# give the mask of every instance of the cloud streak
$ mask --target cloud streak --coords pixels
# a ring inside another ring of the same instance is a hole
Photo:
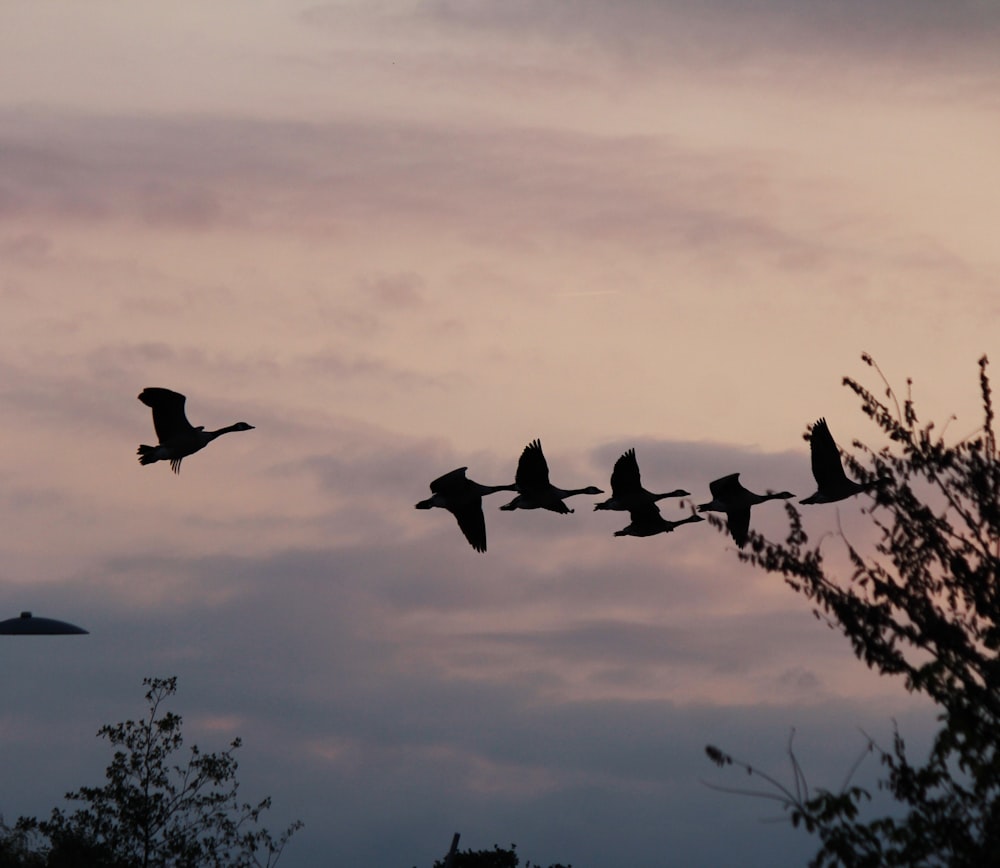
[[[522,226],[542,224],[551,236],[613,241],[629,237],[687,249],[762,248],[789,262],[813,259],[820,252],[814,243],[773,224],[747,206],[766,171],[762,160],[723,150],[714,155],[698,154],[667,139],[561,132],[538,129],[506,130],[364,122],[299,124],[201,118],[86,117],[19,112],[7,114],[5,162],[10,171],[7,219],[126,220],[147,228],[171,227],[190,232],[227,228],[355,232],[359,223],[412,224],[457,229],[475,240],[522,245],[530,242]],[[419,297],[397,280],[391,295],[384,276],[368,286],[382,304]],[[108,159],[110,154],[129,153],[128,160]],[[657,165],[657,178],[647,175],[649,165]]]
[[[516,2],[499,5],[483,2],[456,4],[441,0],[426,0],[417,6],[417,17],[435,25],[501,33],[507,37],[532,35],[545,41],[568,39],[624,56],[639,54],[646,60],[660,56],[662,62],[743,61],[782,50],[805,55],[818,49],[831,58],[846,53],[870,60],[888,55],[911,61],[925,60],[929,52],[959,55],[973,48],[984,55],[1000,31],[1000,15],[990,6],[968,0],[944,8],[930,0],[889,2],[875,6],[856,0],[828,3],[769,0],[751,5],[723,0],[706,4],[690,2],[664,4],[646,0],[634,0],[610,7],[599,2],[574,3],[569,0],[546,0],[540,3]]]

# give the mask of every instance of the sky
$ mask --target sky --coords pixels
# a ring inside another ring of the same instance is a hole
[[[894,721],[917,752],[933,732],[933,708],[869,671],[781,580],[739,563],[732,542],[705,523],[646,539],[613,537],[628,520],[576,497],[574,515],[498,511],[505,494],[486,499],[489,552],[473,552],[447,512],[413,510],[433,478],[462,465],[483,484],[511,483],[522,447],[540,437],[556,485],[605,488],[616,457],[634,446],[647,488],[693,493],[662,505],[666,518],[682,518],[715,478],[737,471],[750,489],[813,493],[804,430],[822,415],[846,450],[854,438],[882,445],[841,378],[883,386],[859,356],[869,351],[897,390],[911,377],[919,413],[963,437],[977,428],[977,358],[996,354],[1000,204],[1000,7],[981,2],[760,0],[756,2],[355,0],[320,5],[289,0],[165,4],[10,0],[0,5],[0,402],[5,429],[0,469],[0,620],[27,610],[87,627],[89,636],[0,639],[0,816],[46,815],[69,789],[100,783],[111,752],[95,735],[101,724],[142,716],[142,677],[176,675],[187,743],[218,751],[239,735],[241,796],[274,799],[267,826],[305,821],[281,860],[283,867],[429,868],[459,831],[463,850],[517,844],[523,859],[588,868],[801,866],[816,846],[768,803],[711,789],[744,783],[704,757],[710,742],[788,781],[788,736],[812,786],[838,787],[869,735],[888,745]],[[181,473],[136,463],[135,447],[154,438],[149,410],[134,398],[147,385],[184,392],[194,425],[254,424],[185,460]],[[837,563],[836,528],[863,545],[872,537],[860,499],[806,510],[806,529]],[[778,538],[788,525],[779,504],[756,507],[752,526]],[[872,760],[857,781],[876,779]]]

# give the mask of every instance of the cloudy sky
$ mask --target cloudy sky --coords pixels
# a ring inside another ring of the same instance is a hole
[[[516,842],[523,858],[593,868],[799,866],[815,846],[766,803],[717,793],[702,783],[742,784],[709,764],[702,747],[712,742],[783,777],[789,729],[811,784],[836,788],[864,743],[860,728],[887,743],[895,717],[911,745],[925,744],[933,712],[892,683],[875,678],[781,581],[738,564],[732,544],[705,523],[651,539],[613,538],[626,519],[578,498],[573,516],[497,511],[504,494],[487,500],[489,553],[474,553],[447,512],[413,510],[432,478],[461,465],[481,483],[510,483],[523,445],[540,436],[558,485],[606,487],[615,457],[634,445],[649,489],[685,488],[707,501],[709,480],[739,470],[749,488],[812,492],[804,429],[823,414],[842,445],[875,434],[840,381],[845,374],[879,385],[859,359],[868,350],[897,386],[912,376],[920,410],[963,436],[976,428],[976,358],[996,351],[1000,212],[1000,7],[978,2],[546,0],[350,0],[322,5],[284,0],[155,3],[6,1],[0,7],[0,385],[5,448],[0,463],[0,619],[25,610],[82,624],[90,636],[0,642],[0,815],[46,814],[69,788],[99,783],[110,756],[96,729],[142,713],[143,676],[177,674],[187,740],[211,751],[240,734],[243,795],[275,799],[268,825],[305,820],[282,865],[429,868],[459,830],[464,848]],[[243,419],[257,430],[223,438],[172,474],[164,464],[139,467],[134,449],[153,438],[150,413],[134,396],[152,384],[187,393],[190,419],[213,429]],[[818,538],[839,525],[863,543],[868,529],[862,501],[809,510],[805,527]],[[785,514],[775,503],[755,510],[755,527],[780,536]]]

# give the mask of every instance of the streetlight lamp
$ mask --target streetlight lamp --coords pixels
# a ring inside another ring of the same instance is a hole
[[[26,611],[21,613],[19,617],[10,619],[0,622],[0,635],[54,635],[77,634],[88,634],[89,631],[69,623],[53,619],[33,616],[31,612]]]

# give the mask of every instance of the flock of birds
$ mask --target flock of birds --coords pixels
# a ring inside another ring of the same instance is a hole
[[[656,494],[643,487],[635,450],[630,448],[617,459],[611,475],[611,497],[594,505],[595,510],[628,511],[631,522],[613,535],[645,537],[673,531],[679,526],[705,520],[697,513],[709,511],[725,513],[729,532],[738,546],[743,547],[748,539],[751,508],[770,500],[791,498],[796,496],[787,491],[758,494],[747,489],[739,482],[739,473],[730,474],[710,482],[711,501],[701,504],[688,518],[672,521],[662,517],[657,502],[665,498],[690,496],[690,492],[680,489]],[[487,547],[482,497],[499,491],[516,491],[517,495],[500,510],[545,509],[563,514],[573,512],[565,503],[566,498],[578,495],[597,495],[605,493],[595,486],[573,489],[561,489],[550,482],[548,467],[540,441],[536,439],[526,446],[520,457],[513,485],[483,485],[468,478],[466,466],[454,470],[430,482],[431,497],[416,503],[417,509],[444,508],[453,514],[470,545],[479,552],[485,552]],[[847,478],[838,449],[824,418],[812,425],[810,434],[811,464],[817,491],[799,502],[803,504],[833,503],[872,489],[886,481],[882,478],[863,483]]]
[[[527,444],[520,457],[513,484],[484,485],[466,477],[467,467],[459,467],[430,482],[431,497],[416,503],[416,509],[444,508],[454,516],[467,541],[477,552],[487,551],[486,525],[482,505],[483,497],[501,491],[517,492],[500,510],[544,509],[563,514],[574,512],[564,501],[573,496],[604,494],[596,485],[573,489],[561,489],[550,482],[548,465],[539,439]],[[793,498],[793,494],[786,491],[757,494],[743,487],[736,472],[710,482],[711,501],[698,505],[689,517],[675,521],[664,519],[656,502],[666,498],[691,496],[683,488],[656,494],[643,487],[635,450],[630,448],[617,459],[610,477],[611,497],[594,505],[595,510],[628,511],[631,522],[613,535],[646,537],[675,530],[678,526],[705,520],[697,513],[711,511],[725,513],[730,534],[740,548],[748,539],[751,508],[769,500]],[[137,453],[142,466],[167,460],[174,473],[179,473],[182,459],[199,451],[221,435],[232,432],[253,430],[254,426],[242,421],[213,431],[189,423],[185,411],[186,396],[165,388],[147,387],[137,398],[151,409],[158,445],[139,445]],[[818,490],[799,502],[803,504],[833,503],[872,489],[886,480],[878,479],[863,483],[850,479],[845,473],[839,451],[824,418],[814,424],[809,435],[812,471]]]

